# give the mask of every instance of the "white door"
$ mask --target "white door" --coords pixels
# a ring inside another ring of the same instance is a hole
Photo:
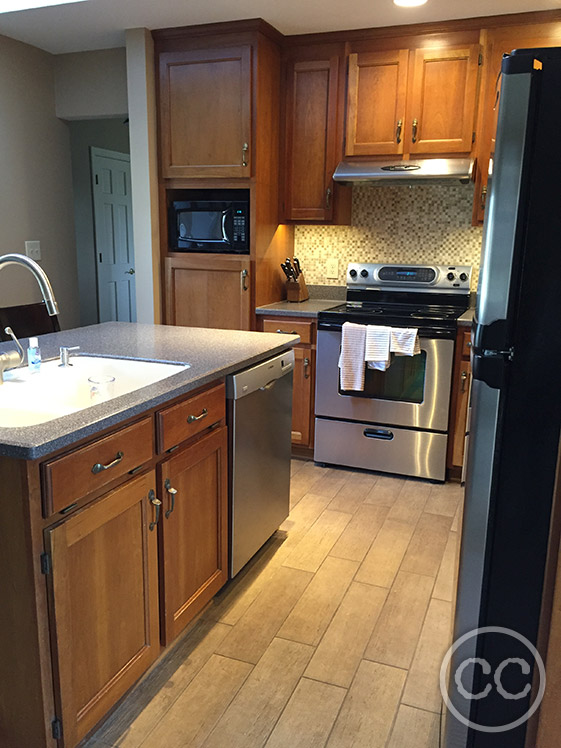
[[[99,315],[99,322],[114,321],[136,322],[135,280],[134,253],[132,227],[132,205],[129,155],[92,147],[91,152],[92,178],[94,202],[94,223],[97,273],[97,291]]]

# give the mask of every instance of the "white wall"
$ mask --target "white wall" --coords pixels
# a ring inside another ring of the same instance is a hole
[[[55,78],[56,115],[61,118],[70,120],[126,116],[128,111],[127,88],[126,52],[124,48],[111,49],[58,55],[54,58]]]
[[[50,279],[59,304],[61,327],[72,327],[79,323],[77,276],[73,218],[72,187],[69,135],[67,125],[56,117],[55,110],[53,55],[0,35],[0,255],[12,252],[24,253],[24,240],[40,240],[43,257],[41,264]],[[33,277],[26,269],[10,266],[0,271],[0,306],[39,301],[41,297]]]
[[[153,39],[147,29],[140,28],[126,30],[128,104],[131,165],[133,224],[135,254],[137,321],[148,323],[161,322],[161,311],[158,189],[157,168],[156,114],[154,55]]]

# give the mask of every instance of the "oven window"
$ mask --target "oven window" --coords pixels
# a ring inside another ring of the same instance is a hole
[[[424,388],[426,372],[426,350],[414,356],[398,356],[392,355],[392,361],[388,369],[384,372],[366,368],[364,392],[341,390],[339,383],[339,393],[348,396],[414,403],[422,403],[424,398]]]

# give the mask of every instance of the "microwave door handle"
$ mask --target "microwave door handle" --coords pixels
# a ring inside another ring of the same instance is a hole
[[[227,244],[231,244],[230,240],[228,238],[226,227],[226,222],[227,218],[228,210],[224,210],[222,213],[222,228],[223,242]]]

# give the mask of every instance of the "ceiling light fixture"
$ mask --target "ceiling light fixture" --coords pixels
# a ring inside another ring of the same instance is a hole
[[[53,6],[71,3],[82,2],[86,0],[0,0],[0,13],[5,13],[25,10],[42,7]]]
[[[416,7],[425,4],[428,0],[393,0],[394,4],[401,7]]]

